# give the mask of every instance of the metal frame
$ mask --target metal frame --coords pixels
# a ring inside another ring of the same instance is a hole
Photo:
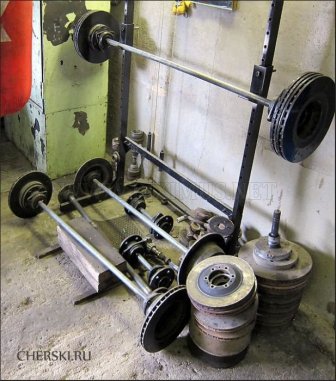
[[[118,165],[116,185],[115,189],[117,193],[123,192],[124,186],[125,160],[126,153],[130,149],[134,150],[150,161],[160,169],[168,174],[225,214],[233,221],[235,227],[233,235],[229,242],[229,254],[236,254],[241,222],[245,204],[254,158],[262,117],[264,104],[255,104],[252,108],[241,166],[237,190],[235,196],[234,204],[232,208],[218,200],[181,174],[174,169],[169,167],[164,161],[130,139],[126,137],[127,132],[128,113],[131,51],[124,51],[123,56],[121,107],[120,138],[120,161]],[[273,0],[271,3],[263,47],[262,55],[260,65],[255,65],[252,77],[250,91],[260,97],[267,97],[269,87],[273,70],[273,60],[280,23],[284,0]],[[133,47],[134,15],[134,2],[131,0],[125,0],[125,12],[124,23],[122,26],[123,35],[120,42]]]

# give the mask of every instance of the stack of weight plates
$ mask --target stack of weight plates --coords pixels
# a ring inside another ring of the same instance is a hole
[[[225,255],[219,255],[203,260],[194,266],[187,277],[187,292],[192,304],[188,340],[189,348],[194,355],[214,367],[225,368],[232,366],[243,359],[247,351],[255,323],[258,304],[256,279],[253,270],[248,263],[237,257]]]
[[[270,327],[282,327],[287,326],[294,317],[298,309],[304,289],[307,283],[312,267],[312,259],[308,252],[300,246],[290,241],[282,240],[280,248],[270,248],[268,244],[268,237],[262,237],[262,238],[251,241],[244,245],[240,250],[238,256],[249,263],[253,269],[257,278],[258,286],[259,305],[257,315],[257,324]]]

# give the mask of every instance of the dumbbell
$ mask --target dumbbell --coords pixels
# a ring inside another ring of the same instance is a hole
[[[161,287],[169,288],[174,280],[175,276],[174,270],[170,267],[159,265],[152,266],[144,257],[146,254],[147,247],[146,246],[146,240],[143,240],[141,236],[137,235],[131,235],[123,240],[119,248],[119,252],[132,267],[136,267],[140,264],[146,269],[148,273],[147,278],[148,284],[151,289],[154,290]]]

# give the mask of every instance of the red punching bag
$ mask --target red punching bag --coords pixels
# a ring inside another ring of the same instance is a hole
[[[32,1],[20,0],[15,0],[5,1],[1,0],[1,8],[0,23],[1,31],[0,54],[0,114],[1,116],[16,112],[22,109],[30,97],[32,80]]]

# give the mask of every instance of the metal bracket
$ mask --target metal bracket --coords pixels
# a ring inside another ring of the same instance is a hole
[[[255,65],[254,67],[251,84],[250,89],[251,92],[261,95],[265,95],[262,93],[268,93],[263,90],[266,88],[265,84],[270,82],[271,76],[273,72],[273,66],[269,66],[267,67],[259,65]]]

